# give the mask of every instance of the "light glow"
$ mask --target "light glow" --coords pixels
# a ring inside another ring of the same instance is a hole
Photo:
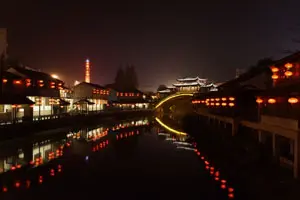
[[[292,97],[288,99],[288,102],[292,104],[297,103],[298,103],[298,99],[293,97]]]
[[[193,94],[187,93],[181,93],[183,94],[178,94],[172,95],[164,99],[158,103],[155,107],[156,108],[160,107],[161,105],[170,100],[178,97],[185,96],[193,96]]]
[[[59,76],[55,74],[52,74],[51,77],[55,79],[59,79]]]
[[[169,131],[176,134],[181,135],[188,135],[186,133],[179,131],[176,130],[170,127],[165,124],[159,119],[156,117],[155,120],[163,127]]]

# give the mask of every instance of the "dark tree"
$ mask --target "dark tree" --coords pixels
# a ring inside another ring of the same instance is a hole
[[[126,68],[125,73],[126,81],[126,85],[128,89],[137,89],[138,87],[138,80],[137,75],[135,69],[136,68],[132,65],[127,65]]]
[[[122,67],[120,67],[117,72],[115,79],[115,83],[113,84],[115,84],[117,88],[124,88],[125,86],[126,80],[124,70],[123,71]]]
[[[159,88],[158,86],[157,91],[165,90],[168,89],[167,86],[162,84],[163,85],[159,85]]]

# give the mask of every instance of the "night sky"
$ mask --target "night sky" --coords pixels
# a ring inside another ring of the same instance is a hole
[[[138,73],[140,88],[147,90],[156,89],[159,84],[172,84],[176,78],[188,76],[198,76],[217,81],[224,81],[234,77],[236,68],[245,68],[255,63],[259,59],[270,56],[277,58],[284,56],[283,51],[287,49],[294,50],[298,46],[291,41],[298,36],[300,40],[300,1],[255,0],[223,1],[179,1],[182,3],[155,3],[155,1],[128,1],[121,3],[114,1],[105,1],[111,3],[100,3],[104,1],[65,1],[67,0],[38,1],[27,3],[31,1],[6,0],[4,4],[1,0],[0,27],[8,28],[9,55],[19,59],[28,66],[40,69],[46,72],[58,74],[66,82],[72,83],[76,80],[83,80],[84,74],[84,62],[86,58],[90,58],[92,65],[92,82],[103,84],[113,82],[117,68],[122,64],[135,64]]]

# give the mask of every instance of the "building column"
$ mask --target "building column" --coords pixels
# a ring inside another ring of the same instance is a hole
[[[232,136],[234,136],[238,133],[239,121],[236,119],[235,118],[232,122]]]
[[[276,134],[274,133],[272,133],[272,149],[273,157],[276,157]]]
[[[258,130],[258,139],[259,143],[262,143],[262,131],[260,130]]]
[[[299,176],[299,171],[300,167],[299,169],[300,165],[299,160],[300,150],[299,146],[300,142],[299,139],[299,135],[297,135],[294,141],[294,156],[293,171],[294,178],[298,178]]]

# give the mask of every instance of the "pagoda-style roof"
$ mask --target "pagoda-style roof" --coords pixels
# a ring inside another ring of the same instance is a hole
[[[164,89],[166,90],[161,90],[157,92],[159,93],[169,93],[173,92],[169,89]]]
[[[216,87],[218,86],[213,83],[209,83],[209,84],[203,82],[195,81],[193,82],[188,82],[178,83],[172,84],[176,87],[190,86],[194,86],[209,87]]]
[[[186,82],[189,81],[187,82],[193,81],[191,82],[198,81],[207,81],[207,79],[202,79],[197,76],[198,77],[189,77],[177,79],[177,81],[182,82]]]

